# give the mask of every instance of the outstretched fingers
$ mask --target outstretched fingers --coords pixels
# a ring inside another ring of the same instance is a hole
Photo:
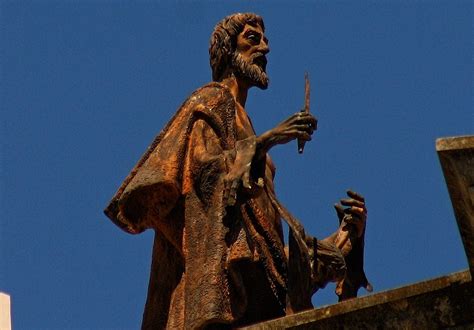
[[[347,191],[348,198],[341,199],[339,204],[334,205],[338,216],[341,222],[343,219],[346,223],[355,225],[357,229],[357,234],[359,238],[362,235],[365,228],[365,222],[367,218],[367,210],[364,197],[361,195],[351,190]]]
[[[351,190],[347,190],[347,195],[352,198],[362,202],[365,203],[365,198],[361,195]]]
[[[365,198],[361,195],[351,190],[347,190],[347,195],[351,198],[347,198],[341,201],[343,205],[350,206],[356,206],[364,209],[364,210],[367,214],[367,210],[365,202]]]
[[[356,211],[361,211],[359,212],[365,213],[367,212],[366,208],[365,203],[362,202],[358,200],[350,198],[345,198],[347,199],[342,199],[340,202],[342,205],[347,206]]]
[[[365,209],[353,206],[349,208],[347,208],[345,209],[345,213],[353,216],[352,218],[355,222],[366,218],[366,214]],[[358,219],[354,219],[355,216]]]

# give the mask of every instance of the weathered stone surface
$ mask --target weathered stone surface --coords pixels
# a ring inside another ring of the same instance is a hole
[[[436,147],[444,174],[456,218],[466,253],[471,273],[474,274],[474,136],[461,136],[457,137],[440,138],[436,142]]]
[[[468,270],[462,272],[375,294],[304,312],[251,326],[245,329],[382,329],[435,329],[442,328],[473,329],[474,321],[474,285]]]
[[[11,323],[10,304],[10,296],[4,293],[0,293],[0,329],[3,330],[11,330]]]

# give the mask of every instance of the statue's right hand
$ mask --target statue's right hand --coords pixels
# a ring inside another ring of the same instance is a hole
[[[266,153],[269,149],[278,144],[285,144],[293,140],[298,139],[305,141],[310,141],[313,133],[317,128],[317,119],[312,114],[304,112],[297,112],[289,117],[274,128],[261,135],[258,139],[258,145],[261,145]]]
[[[317,120],[312,114],[304,112],[297,112],[289,117],[273,129],[275,138],[277,144],[284,144],[298,138],[305,141],[311,141],[311,136],[317,127]]]

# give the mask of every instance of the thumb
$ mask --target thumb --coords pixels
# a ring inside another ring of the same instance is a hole
[[[336,211],[338,217],[341,222],[344,217],[345,213],[344,212],[344,208],[341,204],[337,203],[338,204],[334,204],[334,207]]]
[[[250,181],[250,177],[249,170],[246,170],[243,174],[242,179],[242,183],[243,187],[247,189],[251,189]]]

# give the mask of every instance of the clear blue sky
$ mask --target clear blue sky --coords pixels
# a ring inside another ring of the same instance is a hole
[[[303,106],[304,72],[309,71],[312,84],[312,110],[319,119],[319,128],[301,156],[293,143],[270,152],[277,166],[276,189],[281,200],[305,225],[309,232],[321,238],[335,230],[337,222],[332,206],[349,187],[366,195],[369,213],[366,241],[366,273],[377,292],[467,268],[467,264],[434,145],[436,137],[474,134],[473,89],[473,1],[359,1],[249,2],[99,1],[4,1],[0,2],[1,119],[0,290],[11,294],[14,329],[46,328],[51,329],[135,329],[139,327],[147,290],[153,234],[149,231],[135,237],[122,232],[101,213],[105,205],[151,141],[183,101],[195,89],[210,80],[207,49],[210,32],[220,19],[233,12],[255,11],[264,17],[270,42],[268,71],[271,81],[268,91],[252,90],[246,107],[259,133],[267,130]],[[315,305],[336,302],[332,286],[314,296]]]

